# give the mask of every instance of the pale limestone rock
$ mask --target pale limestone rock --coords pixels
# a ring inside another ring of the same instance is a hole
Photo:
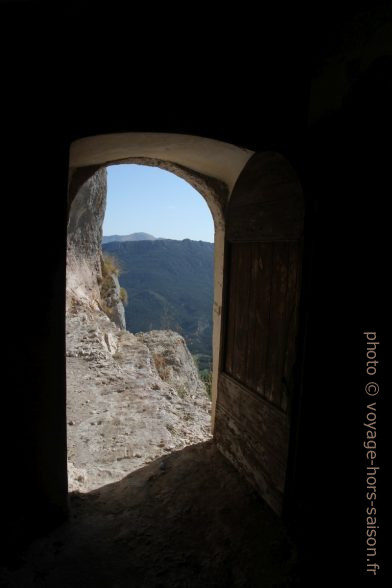
[[[143,333],[136,333],[137,338],[148,347],[152,354],[158,372],[162,380],[166,382],[175,389],[180,396],[189,396],[202,394],[206,394],[205,386],[200,379],[198,371],[193,358],[186,345],[184,338],[179,334],[170,330],[156,330]]]
[[[80,306],[79,311],[67,316],[67,420],[74,423],[68,430],[69,487],[70,491],[86,492],[122,478],[134,470],[167,453],[210,438],[210,403],[203,385],[198,378],[196,367],[182,337],[175,332],[159,331],[135,335],[119,329],[103,312]],[[159,351],[166,358],[168,367],[168,381],[161,379],[153,356]]]
[[[112,355],[117,351],[118,345],[117,338],[111,333],[109,332],[104,334],[104,341],[108,350]]]
[[[104,168],[96,172],[90,179],[85,182],[78,192],[71,206],[67,235],[67,265],[66,288],[66,307],[68,313],[78,312],[80,305],[96,310],[110,310],[110,317],[120,328],[125,329],[125,313],[120,294],[120,287],[117,275],[113,274],[107,277],[105,292],[102,291],[102,253],[101,249],[102,237],[102,225],[106,208],[107,172]]]

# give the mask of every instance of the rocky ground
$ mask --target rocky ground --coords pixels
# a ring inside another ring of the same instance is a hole
[[[67,316],[67,406],[69,491],[89,491],[121,478],[148,463],[170,452],[210,438],[210,418],[211,404],[182,336],[170,331],[155,331],[135,335],[119,329],[103,313],[81,305],[74,306]]]

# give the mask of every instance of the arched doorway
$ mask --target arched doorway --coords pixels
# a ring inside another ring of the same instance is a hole
[[[70,207],[67,253],[67,427],[68,435],[68,487],[70,492],[87,492],[121,479],[131,472],[184,447],[210,439],[211,405],[208,395],[211,371],[214,229],[212,216],[204,200],[185,180],[157,167],[130,164],[101,168],[82,184]],[[131,235],[131,240],[112,238],[104,243],[102,223],[109,222],[115,189],[111,177],[121,178],[120,199],[115,213],[124,223],[115,226],[140,228],[144,222],[159,238],[144,233]],[[200,240],[203,223],[208,226],[209,243]],[[129,296],[129,304],[124,307],[121,301],[121,286]],[[176,204],[176,213],[168,212],[170,202]],[[207,387],[203,382],[203,366],[207,372]],[[181,240],[181,235],[197,238]],[[200,226],[194,227],[196,217]]]
[[[292,381],[300,288],[300,276],[303,229],[303,200],[301,188],[294,170],[284,157],[275,153],[255,154],[250,150],[203,138],[180,135],[145,133],[125,133],[114,135],[91,137],[74,142],[71,147],[69,205],[85,180],[101,167],[118,163],[140,163],[162,167],[186,179],[205,197],[213,216],[215,225],[215,253],[213,339],[212,426],[218,447],[257,489],[270,506],[278,513],[282,512],[289,446],[289,432],[291,424]]]

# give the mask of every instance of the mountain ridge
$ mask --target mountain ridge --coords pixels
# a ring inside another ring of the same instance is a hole
[[[128,235],[108,235],[102,237],[102,244],[104,244],[115,241],[124,242],[130,241],[151,240],[155,240],[158,238],[148,233],[140,232],[136,232]]]

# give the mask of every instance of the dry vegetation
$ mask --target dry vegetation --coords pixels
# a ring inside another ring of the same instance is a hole
[[[128,302],[128,294],[125,288],[121,287],[120,290],[120,298],[124,306],[127,306]]]
[[[102,278],[100,279],[101,307],[103,311],[108,317],[112,319],[116,309],[110,307],[105,301],[109,298],[110,292],[113,288],[113,276],[119,277],[121,271],[121,267],[117,259],[113,255],[103,254],[101,258],[101,270]],[[127,292],[122,288],[125,292],[120,291],[121,299],[125,305],[128,301]]]
[[[114,274],[118,276],[121,272],[121,268],[119,263],[115,256],[105,253],[102,256],[102,260],[101,267],[103,279],[108,276],[110,276]]]
[[[169,379],[170,375],[169,367],[167,365],[165,359],[163,355],[158,353],[154,353],[156,354],[153,354],[154,363],[160,377],[163,381],[167,381]]]

